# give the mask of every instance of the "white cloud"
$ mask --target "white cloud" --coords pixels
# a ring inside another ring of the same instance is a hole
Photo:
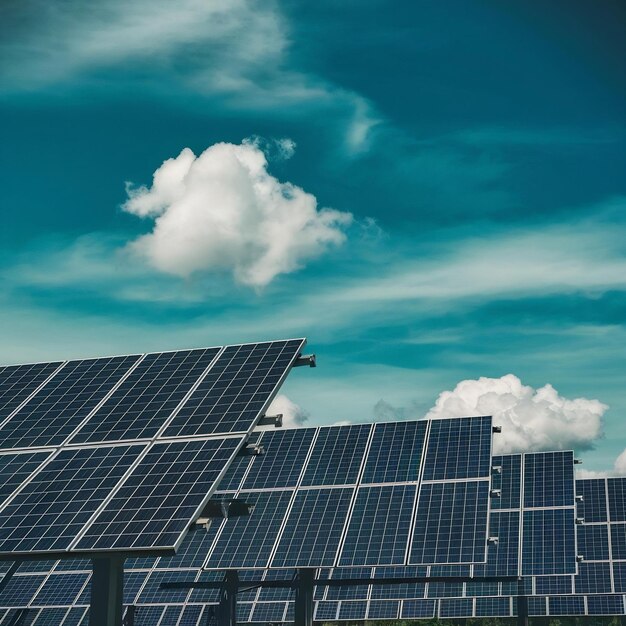
[[[145,258],[155,268],[166,273],[186,277],[196,272],[231,271],[238,282],[255,287],[263,287],[279,274],[290,273],[302,267],[305,261],[319,256],[330,246],[345,242],[344,228],[352,222],[351,214],[325,208],[318,209],[316,198],[296,185],[281,182],[268,172],[266,155],[253,140],[238,145],[220,142],[210,147],[198,157],[187,147],[175,158],[166,161],[155,171],[152,187],[128,188],[129,199],[123,206],[124,210],[138,216],[155,220],[152,232],[132,242],[131,248]],[[285,155],[293,151],[294,145],[283,139],[278,149]]]
[[[309,418],[309,413],[292,401],[284,394],[279,394],[274,398],[267,411],[267,415],[273,415],[282,414],[283,418],[283,428],[294,428],[302,426]]]
[[[494,436],[494,449],[500,454],[521,451],[567,449],[589,449],[602,433],[602,418],[608,407],[599,401],[584,398],[568,399],[563,397],[549,384],[537,389],[524,385],[518,377],[510,374],[497,378],[482,377],[477,380],[466,380],[458,383],[454,390],[441,392],[434,406],[425,417],[441,417],[493,415],[495,425],[502,425],[502,433]]]

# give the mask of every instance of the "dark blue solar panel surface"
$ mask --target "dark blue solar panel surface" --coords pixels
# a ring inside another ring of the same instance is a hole
[[[425,461],[423,480],[438,480],[489,477],[491,473],[491,459],[492,421],[491,417],[478,417],[473,419],[457,418],[432,420]]]
[[[361,483],[376,483],[417,481],[420,467],[427,422],[423,420],[415,421],[376,424]]]
[[[518,574],[519,560],[519,511],[491,512],[489,532],[491,536],[498,537],[498,544],[489,543],[487,550],[487,564],[477,564],[474,568],[475,576],[514,576]]]
[[[436,602],[433,600],[421,600],[405,600],[402,604],[401,618],[408,619],[431,618],[435,616]]]
[[[352,484],[356,483],[365,452],[367,442],[371,429],[371,425],[356,425],[350,426],[323,428],[319,429],[310,460],[306,468],[302,481],[302,486]]]
[[[398,619],[400,607],[400,602],[380,601],[372,600],[369,604],[367,618],[368,620],[381,619]]]
[[[485,481],[468,481],[455,483],[424,483],[421,487],[409,563],[418,564],[477,562],[486,561],[486,541],[489,489],[489,483]]]
[[[407,546],[413,513],[416,489],[415,485],[359,487],[339,562],[340,566],[365,565],[393,565],[405,563]]]
[[[577,503],[577,512],[578,516],[584,519],[586,523],[601,522],[606,522],[608,519],[608,513],[606,497],[606,483],[605,479],[587,479],[576,481],[576,494],[583,497],[583,501]]]
[[[76,546],[78,550],[129,549],[174,546],[198,509],[206,499],[219,475],[235,453],[242,440],[234,438],[168,442],[159,442],[153,446],[90,526]]]
[[[38,468],[44,460],[48,458],[52,453],[50,452],[25,452],[23,453],[10,453],[0,455],[0,505],[14,492],[16,488]]]
[[[0,552],[27,552],[68,549],[72,541],[104,499],[118,483],[143,448],[140,444],[125,446],[76,449],[65,449],[31,480],[10,503],[0,511]]]
[[[151,354],[146,355],[136,368],[88,422],[72,439],[72,443],[127,440],[153,437],[217,355],[219,348],[203,349]]]
[[[165,431],[164,436],[184,436],[247,431],[251,425],[265,409],[278,385],[282,380],[304,344],[304,340],[290,340],[227,347]]]
[[[70,361],[25,405],[0,429],[0,448],[31,447],[61,445],[135,363],[139,359],[139,355]]]
[[[454,599],[449,599],[441,600],[439,604],[439,616],[443,618],[466,617],[471,617],[473,614],[473,600],[468,598],[456,598]]]
[[[626,480],[618,478],[607,478],[608,497],[609,513],[611,522],[626,522]]]
[[[583,597],[569,596],[557,596],[555,597],[550,597],[548,605],[550,615],[570,615],[572,616],[585,614]]]
[[[33,599],[33,606],[44,606],[72,604],[81,592],[87,581],[89,574],[52,574],[46,580],[44,584]]]
[[[0,593],[0,607],[7,608],[18,608],[27,606],[44,582],[46,577],[45,575],[14,575]]]
[[[613,560],[626,560],[626,524],[620,523],[611,524],[610,530],[611,534],[611,538],[612,556]]]
[[[492,510],[509,509],[520,509],[521,473],[522,454],[493,456],[493,466],[502,468],[499,473],[494,473],[492,477],[492,489],[501,489],[501,497],[492,499],[491,504]]]
[[[620,615],[624,615],[624,600],[623,596],[615,595],[609,595],[591,596],[587,597],[587,611],[588,615],[608,615],[606,616]]]
[[[581,525],[577,526],[578,554],[582,556],[588,561],[596,561],[609,560],[609,551],[608,530],[607,525]]]
[[[579,569],[578,574],[575,578],[575,592],[579,594],[611,593],[611,584],[610,563],[604,563],[584,562],[579,564]]]
[[[330,566],[334,565],[342,530],[344,526],[353,492],[353,488],[336,488],[334,489],[312,489],[298,492],[280,538],[272,564],[275,567],[291,567]]]
[[[8,366],[0,366],[0,420],[4,420],[42,384],[60,366],[61,362]]]
[[[563,574],[571,572],[576,560],[575,547],[575,540],[574,511],[570,509],[538,509],[523,511],[523,538],[522,575]]]
[[[489,597],[485,598],[476,598],[475,617],[496,617],[500,616],[507,617],[510,615],[510,598],[502,598]]]
[[[564,452],[524,454],[524,508],[540,507],[572,506],[574,498],[573,451]]]
[[[287,507],[293,495],[293,491],[277,491],[262,493],[240,493],[237,497],[255,506],[251,515],[238,517],[229,520],[224,524],[215,547],[207,563],[207,567],[214,568],[227,568],[236,567],[240,568],[265,566],[268,562],[279,532],[281,523],[287,511]]]
[[[266,452],[256,459],[245,479],[243,489],[281,488],[295,486],[302,471],[315,431],[314,429],[290,429],[264,432],[260,442]]]

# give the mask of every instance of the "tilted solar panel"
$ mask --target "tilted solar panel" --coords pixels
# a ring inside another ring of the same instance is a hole
[[[0,556],[55,554],[124,551],[160,551],[177,549],[191,521],[198,515],[248,435],[273,398],[306,341],[299,339],[193,350],[81,360],[49,364],[0,368],[0,401],[8,412],[0,433]],[[24,445],[29,447],[17,454],[13,450]],[[192,411],[181,422],[183,409]]]

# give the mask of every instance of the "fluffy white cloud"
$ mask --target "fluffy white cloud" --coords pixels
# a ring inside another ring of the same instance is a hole
[[[602,432],[602,418],[608,406],[598,401],[584,398],[568,399],[563,397],[549,384],[537,389],[524,385],[518,377],[509,374],[499,378],[482,377],[477,380],[466,380],[461,382],[451,391],[443,391],[426,417],[445,417],[479,415],[493,415],[495,424],[502,426],[502,433],[494,436],[494,447],[499,454],[517,451],[566,449],[575,448],[579,450],[590,448]]]
[[[210,147],[197,157],[189,148],[184,148],[178,157],[166,160],[155,172],[152,187],[128,188],[129,199],[123,206],[123,210],[141,217],[154,219],[153,231],[132,242],[131,247],[160,271],[184,277],[196,272],[231,271],[239,283],[255,287],[266,286],[276,275],[292,272],[300,268],[306,260],[319,256],[331,245],[340,245],[345,239],[344,228],[352,222],[351,214],[325,208],[318,209],[316,198],[296,185],[281,182],[268,172],[266,155],[255,141],[245,141],[241,144],[219,143]],[[283,139],[276,147],[284,159],[293,153],[294,143]]]
[[[283,428],[294,428],[302,426],[309,418],[309,413],[296,404],[283,394],[280,394],[275,397],[267,411],[267,415],[272,415],[283,414]]]

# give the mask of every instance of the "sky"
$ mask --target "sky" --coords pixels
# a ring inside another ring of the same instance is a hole
[[[626,49],[621,30],[626,10],[620,1],[495,2],[491,0],[295,2],[236,0],[100,0],[5,2],[0,9],[0,154],[2,225],[0,232],[0,362],[13,363],[173,349],[305,336],[318,361],[317,369],[299,368],[290,374],[278,402],[295,423],[318,424],[492,413],[503,428],[498,450],[575,448],[585,472],[626,474]]]

